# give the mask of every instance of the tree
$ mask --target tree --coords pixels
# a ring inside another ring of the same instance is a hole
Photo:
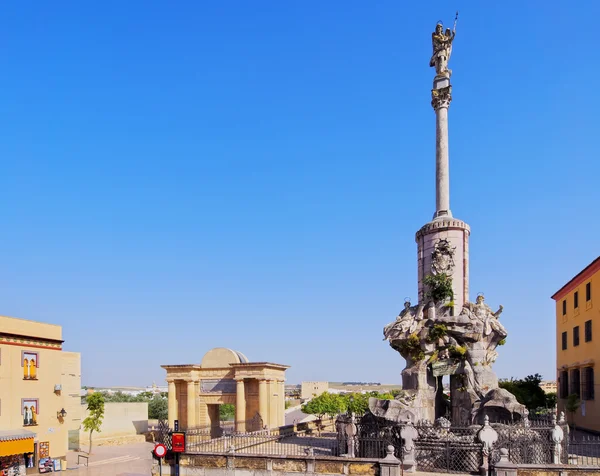
[[[104,414],[105,401],[103,394],[95,392],[87,397],[87,409],[90,415],[83,420],[83,424],[84,430],[90,432],[88,454],[91,454],[92,448],[92,435],[93,431],[100,432]]]
[[[235,405],[231,404],[222,404],[219,406],[220,420],[223,421],[233,421],[235,418]]]
[[[539,409],[546,408],[548,404],[547,396],[539,385],[542,380],[542,376],[538,374],[528,376],[523,379],[517,379],[503,380],[499,382],[499,387],[507,390],[515,396],[518,402],[526,406],[528,410],[534,412]]]
[[[580,400],[578,394],[571,394],[567,396],[566,408],[567,412],[571,415],[572,424],[574,433],[576,429],[575,420],[575,412],[579,409],[580,405]]]
[[[546,394],[546,404],[547,408],[552,409],[556,408],[557,402],[557,396],[556,392],[551,392]]]
[[[148,419],[168,420],[168,400],[160,395],[155,395],[148,403]]]

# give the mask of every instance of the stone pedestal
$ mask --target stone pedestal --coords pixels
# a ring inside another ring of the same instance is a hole
[[[469,225],[459,219],[451,218],[438,218],[424,225],[416,234],[415,238],[418,248],[418,280],[419,304],[427,301],[425,294],[427,290],[423,283],[424,277],[432,273],[443,272],[452,277],[454,296],[454,308],[455,314],[459,314],[464,303],[468,301],[469,291],[469,243],[470,229]],[[439,245],[442,240],[446,240],[453,254],[449,255],[439,252]]]

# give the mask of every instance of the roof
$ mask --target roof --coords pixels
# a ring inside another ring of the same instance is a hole
[[[9,441],[25,439],[34,438],[37,434],[33,432],[28,430],[22,429],[18,429],[16,430],[4,430],[0,431],[0,441]]]
[[[281,369],[286,369],[290,367],[287,365],[279,364],[268,362],[250,362],[248,363],[243,363],[229,364],[231,368],[232,367],[237,368],[260,367],[269,367]]]
[[[588,279],[594,274],[598,271],[600,271],[600,255],[588,265],[550,297],[555,300],[559,300],[567,294],[572,290]]]

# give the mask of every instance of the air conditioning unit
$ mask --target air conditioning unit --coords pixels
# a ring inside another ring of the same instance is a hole
[[[54,391],[57,392],[62,390],[62,385],[60,384],[56,384],[54,387]]]

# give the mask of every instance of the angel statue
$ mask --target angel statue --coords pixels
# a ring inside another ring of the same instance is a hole
[[[436,26],[435,30],[432,34],[432,39],[433,53],[430,62],[430,67],[435,67],[436,73],[437,76],[450,78],[451,72],[448,66],[452,50],[452,43],[455,37],[456,31],[456,24],[458,12],[454,24],[454,29],[447,28],[445,32],[443,30],[443,25],[440,21]]]

